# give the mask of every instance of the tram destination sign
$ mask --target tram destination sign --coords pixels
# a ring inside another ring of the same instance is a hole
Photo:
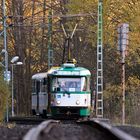
[[[60,75],[80,75],[80,72],[78,71],[59,71],[55,74]]]

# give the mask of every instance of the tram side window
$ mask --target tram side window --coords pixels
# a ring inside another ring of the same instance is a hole
[[[36,89],[36,81],[34,80],[32,80],[32,93],[34,93]]]
[[[81,80],[81,91],[90,91],[90,78],[88,77],[82,77]]]
[[[87,81],[86,77],[82,77],[81,80],[81,91],[86,91],[87,89]]]
[[[90,91],[90,79],[91,78],[87,77],[87,91]]]
[[[57,79],[58,78],[54,78],[52,84],[52,91],[57,91],[58,86]]]
[[[45,77],[41,82],[41,92],[46,92],[47,90],[47,79]]]
[[[44,78],[43,81],[43,85],[47,85],[47,78]]]
[[[84,85],[82,91],[87,91],[87,81],[85,79]]]

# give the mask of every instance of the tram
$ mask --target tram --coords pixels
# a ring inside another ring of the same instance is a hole
[[[47,76],[48,84],[48,97],[50,112],[52,116],[61,116],[68,115],[84,117],[89,116],[91,112],[91,100],[90,81],[91,74],[90,71],[87,69],[82,67],[78,67],[73,63],[64,63],[62,66],[56,69],[53,69],[53,68],[49,71],[48,72],[48,78]]]
[[[32,114],[35,115],[41,115],[46,116],[47,110],[46,110],[48,103],[47,85],[47,72],[43,72],[45,73],[37,73],[32,76]]]

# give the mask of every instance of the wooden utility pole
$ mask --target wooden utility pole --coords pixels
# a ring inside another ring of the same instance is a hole
[[[121,60],[122,68],[122,123],[124,126],[125,122],[125,86],[126,88],[125,83],[125,52],[123,51],[121,52],[122,58],[122,62]]]
[[[122,73],[122,77],[121,75],[122,79],[122,123],[124,126],[125,122],[125,87],[126,89],[125,82],[125,58],[128,47],[128,39],[129,25],[125,23],[121,24],[118,26],[118,50],[120,51],[121,57]]]

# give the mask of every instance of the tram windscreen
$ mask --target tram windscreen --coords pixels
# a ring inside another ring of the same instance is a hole
[[[72,92],[79,91],[79,92],[83,91],[87,91],[88,84],[87,83],[87,78],[85,77],[79,77],[75,78],[74,76],[74,78],[64,77],[66,78],[62,77],[64,78],[58,77],[54,77],[53,79],[52,86],[52,90],[55,91],[65,91]]]

